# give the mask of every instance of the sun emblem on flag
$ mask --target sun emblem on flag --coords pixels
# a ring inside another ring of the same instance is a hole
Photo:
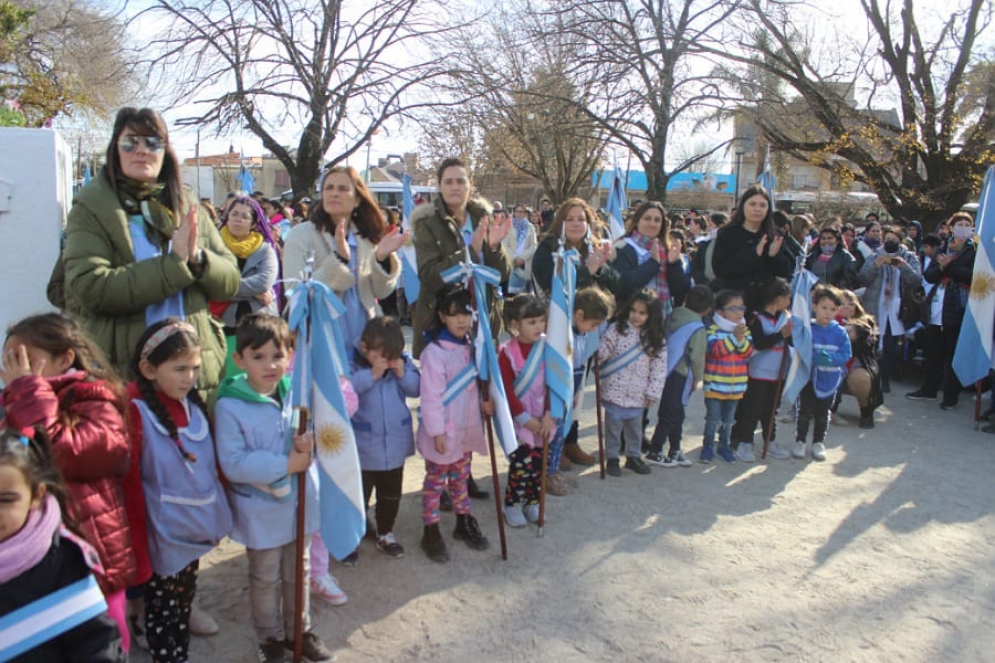
[[[317,431],[317,444],[322,451],[329,454],[334,454],[339,452],[345,445],[345,434],[337,427],[330,425],[323,427]]]
[[[985,299],[995,293],[995,274],[982,272],[974,275],[971,286],[970,295],[971,299],[981,300]]]

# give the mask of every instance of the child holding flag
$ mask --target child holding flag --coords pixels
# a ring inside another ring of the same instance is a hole
[[[296,435],[292,423],[293,410],[288,393],[291,384],[286,372],[293,344],[292,333],[283,319],[262,313],[244,317],[236,329],[234,363],[245,373],[222,382],[216,409],[216,434],[218,462],[229,482],[228,492],[233,514],[232,539],[246,546],[249,566],[249,597],[260,662],[284,662],[286,650],[293,650],[296,552],[295,514],[298,503],[294,473],[307,472],[305,532],[309,535],[318,529],[317,469],[311,465],[311,435]],[[330,661],[334,655],[311,630],[309,593],[303,592],[303,655],[310,661]],[[309,574],[309,562],[305,546],[304,573]]]
[[[834,319],[842,302],[839,290],[831,286],[822,286],[815,289],[812,295],[814,318],[812,325],[813,367],[810,382],[801,390],[795,444],[791,455],[796,458],[804,458],[806,454],[806,440],[810,423],[815,420],[811,453],[814,460],[825,461],[825,439],[829,421],[829,412],[837,390],[845,377],[845,366],[852,354],[850,339],[846,330]]]
[[[555,431],[556,425],[549,410],[549,398],[547,393],[543,355],[545,348],[546,307],[536,296],[522,293],[505,303],[505,320],[513,338],[500,347],[499,364],[511,412],[516,424],[516,435],[520,446],[510,455],[504,512],[506,522],[513,527],[523,527],[529,522],[538,522],[541,480],[543,468],[543,445],[548,444]]]
[[[472,323],[472,293],[460,285],[449,285],[440,290],[436,303],[437,319],[426,332],[427,344],[421,355],[421,423],[417,434],[416,447],[425,459],[426,474],[423,486],[423,513],[424,531],[421,546],[431,561],[442,563],[449,561],[449,554],[439,529],[441,493],[448,488],[458,518],[452,537],[463,541],[473,550],[486,550],[490,545],[471,512],[468,490],[471,452],[486,454],[482,414],[492,415],[494,405],[489,399],[482,402],[477,383],[477,374],[473,361],[470,334]]]

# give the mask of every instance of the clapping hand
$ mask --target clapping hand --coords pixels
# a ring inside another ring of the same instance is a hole
[[[502,215],[501,219],[490,224],[490,232],[487,238],[488,244],[492,250],[497,250],[502,242],[508,234],[512,225],[512,219],[507,215]]]
[[[409,232],[402,232],[398,226],[390,226],[378,243],[376,249],[376,258],[379,263],[386,260],[388,256],[394,253],[402,246],[406,243],[410,236]]]
[[[172,237],[172,251],[185,263],[197,258],[199,251],[197,247],[199,238],[199,230],[197,216],[197,205],[191,204]]]

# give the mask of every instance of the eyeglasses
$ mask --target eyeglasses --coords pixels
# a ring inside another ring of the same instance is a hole
[[[132,134],[131,135],[121,136],[119,140],[118,144],[122,151],[129,154],[139,147],[140,144],[144,143],[146,149],[153,153],[157,153],[163,150],[165,146],[165,140],[155,136],[143,136]]]
[[[728,311],[736,313],[742,313],[746,311],[746,306],[730,306],[728,307],[724,307],[722,310]]]

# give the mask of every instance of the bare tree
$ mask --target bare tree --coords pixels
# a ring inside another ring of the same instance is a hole
[[[891,214],[934,223],[960,208],[977,188],[985,170],[995,158],[995,68],[978,54],[978,37],[990,25],[993,9],[989,0],[955,0],[938,13],[924,17],[913,0],[883,4],[876,0],[859,1],[867,22],[867,34],[844,35],[813,27],[811,8],[792,0],[748,0],[748,17],[738,23],[752,27],[720,51],[731,64],[717,72],[734,85],[747,112],[774,147],[834,172],[842,184],[854,180],[868,184]]]
[[[573,81],[582,81],[585,88],[584,103],[573,102],[577,108],[604,129],[614,142],[629,151],[647,173],[649,198],[665,201],[668,180],[675,173],[691,169],[726,147],[729,141],[716,141],[702,152],[687,157],[670,170],[666,168],[674,130],[682,126],[691,131],[723,100],[716,85],[694,60],[704,43],[716,40],[720,28],[736,10],[738,0],[562,0],[542,4],[537,0],[529,4],[531,13],[545,18],[549,27],[560,31],[573,45],[573,57],[565,74]],[[539,42],[548,36],[548,29],[532,35]]]
[[[0,45],[0,96],[17,101],[30,126],[40,126],[62,115],[82,114],[91,118],[108,114],[123,102],[135,87],[127,82],[132,80],[133,64],[125,45],[127,41],[124,25],[118,18],[89,0],[15,0],[0,3],[0,12],[6,37]]]
[[[381,0],[369,3],[344,3],[338,0],[157,0],[147,14],[169,21],[170,27],[150,44],[156,71],[173,87],[173,103],[193,101],[204,106],[198,120],[224,134],[247,129],[261,139],[264,146],[287,168],[295,195],[311,193],[327,152],[336,144],[338,149],[326,159],[338,163],[357,151],[387,120],[435,102],[417,95],[419,85],[439,74],[441,62],[425,55],[419,41],[441,30],[436,17],[446,15],[446,0]],[[278,136],[289,127],[300,126],[300,138],[294,148],[284,145]]]

